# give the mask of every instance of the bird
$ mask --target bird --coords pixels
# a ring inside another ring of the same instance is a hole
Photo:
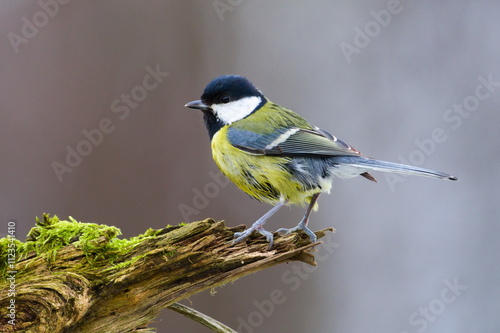
[[[273,233],[264,228],[266,221],[281,208],[286,205],[294,205],[306,207],[306,213],[295,228],[279,228],[276,233],[285,235],[294,232],[303,231],[313,244],[317,242],[317,237],[308,225],[311,212],[318,209],[317,200],[321,193],[330,193],[334,177],[345,179],[361,176],[376,183],[376,180],[369,172],[376,171],[431,177],[440,179],[457,180],[458,178],[445,173],[408,165],[383,161],[368,157],[328,132],[313,125],[293,111],[272,102],[244,76],[232,74],[217,77],[207,84],[200,99],[187,103],[185,107],[201,111],[209,135],[213,159],[222,173],[243,191],[255,199],[273,206],[270,210],[243,231],[234,234],[233,244],[244,241],[256,231],[265,237],[271,250],[274,240]]]

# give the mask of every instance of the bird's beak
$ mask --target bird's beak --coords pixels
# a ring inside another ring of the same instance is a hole
[[[186,107],[194,109],[198,109],[204,111],[209,110],[210,108],[209,106],[204,103],[200,100],[196,100],[191,102],[190,102],[185,105],[185,107]]]

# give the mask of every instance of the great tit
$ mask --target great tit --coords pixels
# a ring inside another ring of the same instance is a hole
[[[317,240],[316,235],[307,227],[311,211],[317,209],[317,199],[322,192],[330,192],[334,175],[341,178],[351,178],[359,175],[371,181],[377,182],[368,171],[379,171],[454,180],[458,178],[443,173],[413,166],[377,160],[366,156],[331,134],[311,124],[295,113],[288,109],[271,102],[246,77],[235,75],[224,75],[216,78],[207,85],[200,99],[187,103],[185,107],[201,110],[204,115],[204,120],[211,142],[212,155],[221,172],[251,197],[275,206],[260,218],[249,228],[234,235],[233,243],[243,241],[256,231],[265,236],[271,249],[273,242],[273,234],[264,229],[265,222],[284,205],[308,205],[305,215],[296,227],[290,229],[280,228],[277,233],[287,234],[300,230],[304,231],[314,244]]]

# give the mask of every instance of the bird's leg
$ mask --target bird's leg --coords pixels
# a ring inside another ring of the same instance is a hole
[[[273,234],[263,228],[264,225],[268,219],[282,207],[288,202],[284,200],[281,201],[275,206],[255,222],[254,222],[252,226],[242,232],[238,232],[234,234],[235,238],[232,243],[234,244],[242,241],[249,237],[254,231],[258,231],[261,234],[266,237],[267,241],[270,243],[269,248],[271,250],[273,243]]]
[[[312,197],[309,205],[304,216],[297,226],[293,228],[287,229],[289,228],[281,228],[276,231],[279,233],[284,234],[286,235],[299,230],[303,230],[309,237],[312,243],[316,243],[317,239],[316,235],[307,227],[307,225],[309,221],[309,216],[320,194],[321,193],[317,193],[312,196]]]

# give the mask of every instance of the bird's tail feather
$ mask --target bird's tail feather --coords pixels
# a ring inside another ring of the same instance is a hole
[[[458,178],[445,173],[431,170],[414,166],[397,163],[383,161],[370,158],[354,156],[335,157],[337,163],[348,164],[351,166],[356,167],[368,171],[378,171],[394,173],[413,175],[423,176],[442,179],[457,180]]]

